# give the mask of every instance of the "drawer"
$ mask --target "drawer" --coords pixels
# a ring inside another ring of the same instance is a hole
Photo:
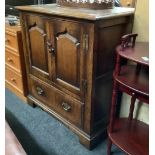
[[[15,50],[16,51],[18,51],[18,47],[17,38],[16,34],[10,32],[6,32],[5,35],[5,45],[9,48],[11,48]]]
[[[19,92],[23,92],[23,88],[22,77],[20,74],[18,74],[14,71],[8,67],[5,67],[5,75],[6,77],[5,78],[7,82],[17,89],[21,91]]]
[[[31,95],[33,96],[38,100],[44,103],[45,105],[50,106],[51,106],[51,98],[52,96],[50,87],[46,84],[44,83],[40,80],[30,78],[31,88]]]
[[[19,56],[11,52],[8,52],[10,51],[6,49],[5,54],[5,63],[11,67],[12,67],[19,72],[20,72],[20,61]]]
[[[59,91],[56,91],[55,96],[55,102],[53,103],[53,107],[57,113],[58,113],[62,116],[67,120],[68,120],[74,124],[79,127],[82,127],[82,118],[83,106],[82,106],[83,104],[75,99],[66,94],[63,93]]]
[[[77,126],[80,127],[82,126],[82,106],[81,102],[80,102],[66,94],[57,89],[52,86],[47,84],[36,78],[30,78],[31,88],[31,95],[44,104],[53,110],[58,114],[60,115],[68,121],[71,122]]]

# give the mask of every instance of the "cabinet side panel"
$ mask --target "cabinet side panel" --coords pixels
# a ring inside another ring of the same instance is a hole
[[[95,76],[95,80],[94,99],[94,108],[93,115],[94,113],[93,121],[94,131],[97,130],[102,127],[106,128],[108,124],[111,101],[113,84],[112,76],[114,68],[115,60],[115,48],[120,42],[121,36],[127,33],[130,33],[132,29],[132,17],[118,17],[120,18],[110,19],[99,23],[96,29],[97,30],[98,38],[97,49],[95,53],[95,60],[94,58],[95,68],[94,72]]]

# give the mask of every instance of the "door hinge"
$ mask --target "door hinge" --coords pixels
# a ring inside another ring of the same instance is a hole
[[[83,79],[82,82],[82,86],[85,93],[86,93],[87,89],[87,80]]]
[[[85,51],[88,51],[88,34],[84,34],[83,37],[83,41],[84,39],[83,43],[83,47]]]

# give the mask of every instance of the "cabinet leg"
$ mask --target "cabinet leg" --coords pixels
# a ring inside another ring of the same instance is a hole
[[[111,150],[112,142],[109,138],[108,140],[107,151],[107,155],[110,155],[111,154]]]
[[[92,150],[91,141],[90,139],[82,136],[79,136],[79,142],[87,148],[87,149]]]
[[[106,129],[105,131],[99,132],[94,135],[90,137],[86,137],[85,135],[79,135],[79,139],[80,143],[86,147],[87,149],[91,150],[95,148],[100,142],[107,138],[107,134]]]

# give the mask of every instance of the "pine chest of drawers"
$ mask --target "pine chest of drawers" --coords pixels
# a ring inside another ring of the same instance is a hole
[[[24,57],[22,41],[21,31],[21,27],[19,26],[10,26],[6,24],[5,29],[5,77],[6,87],[16,94],[18,96],[25,101],[27,100],[25,96],[26,96],[27,90],[26,74],[25,67]]]
[[[29,104],[34,104],[38,105],[61,121],[79,136],[80,142],[89,149],[92,149],[106,134],[106,130],[109,119],[109,111],[111,102],[112,86],[112,74],[114,66],[114,56],[115,46],[119,43],[120,39],[123,34],[131,32],[134,10],[133,8],[119,8],[104,10],[74,9],[72,8],[62,8],[53,3],[48,5],[36,6],[29,6],[17,7],[20,11],[20,16],[22,27],[24,46],[24,50],[28,82],[28,97]]]

